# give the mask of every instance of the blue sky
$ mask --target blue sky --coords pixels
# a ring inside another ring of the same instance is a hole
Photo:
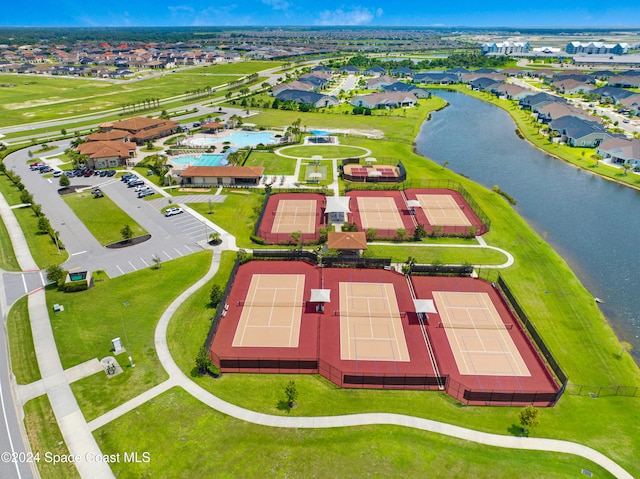
[[[578,2],[503,2],[411,0],[397,2],[374,0],[358,3],[318,2],[287,0],[229,0],[225,1],[199,0],[112,0],[108,1],[48,0],[31,0],[25,4],[18,2],[6,2],[0,17],[0,26],[221,26],[298,25],[311,26],[348,25],[371,26],[588,26],[595,27],[618,26],[640,26],[640,9],[637,0],[622,0],[615,2],[604,2],[593,0],[582,0]]]

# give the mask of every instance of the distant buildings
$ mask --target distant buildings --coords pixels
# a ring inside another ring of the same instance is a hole
[[[602,42],[596,42],[582,43],[578,41],[574,41],[569,43],[566,48],[565,51],[570,54],[615,54],[619,55],[628,53],[630,45],[626,43],[610,44],[606,44]]]
[[[508,41],[504,42],[487,42],[483,43],[481,50],[481,54],[487,54],[510,55],[516,53],[528,53],[531,48],[529,42],[517,42]]]

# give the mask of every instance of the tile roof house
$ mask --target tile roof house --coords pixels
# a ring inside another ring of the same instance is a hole
[[[383,109],[407,107],[413,107],[417,103],[418,99],[413,93],[397,92],[386,92],[384,93],[374,93],[366,95],[355,96],[350,103],[353,106],[359,106],[370,109]]]
[[[597,149],[597,153],[602,155],[603,159],[612,161],[610,162],[621,164],[628,163],[635,167],[640,167],[640,140],[630,140],[622,138],[614,138],[601,143]]]
[[[288,83],[283,83],[276,85],[271,88],[271,95],[275,96],[282,91],[287,90],[293,90],[312,91],[315,86],[308,82],[298,81],[293,81]]]
[[[155,119],[140,117],[135,117],[101,125],[102,131],[121,130],[131,133],[130,140],[140,144],[170,135],[178,131],[179,123],[173,120]]]
[[[510,84],[500,84],[499,86],[491,91],[499,97],[501,97],[512,100],[519,100],[528,96],[536,94],[531,90],[522,87],[518,85]]]
[[[598,123],[574,116],[565,116],[551,122],[549,126],[549,131],[556,131],[560,136],[560,140],[571,146],[578,147],[596,147],[605,141],[615,136]]]
[[[182,185],[207,187],[216,186],[243,185],[258,185],[261,178],[264,172],[264,167],[260,166],[192,166],[185,169],[180,175]]]
[[[594,89],[590,92],[598,97],[599,97],[600,101],[610,101],[614,103],[618,103],[622,99],[632,96],[636,93],[620,88],[609,86],[605,86]]]
[[[340,102],[337,97],[321,94],[313,91],[291,90],[284,90],[276,95],[276,98],[281,101],[294,101],[299,104],[313,105],[317,108],[336,106],[340,104]]]
[[[597,117],[593,117],[583,109],[564,103],[554,102],[543,105],[533,111],[537,113],[537,119],[542,123],[549,123],[554,120],[567,116],[574,116],[583,118],[589,121],[600,122],[602,121]]]
[[[547,93],[543,92],[528,96],[520,100],[519,104],[522,109],[527,109],[536,112],[538,108],[548,104],[558,102],[562,102],[566,103],[566,100],[556,96],[551,95]]]
[[[85,140],[88,142],[101,141],[128,141],[131,135],[128,131],[122,130],[110,130],[106,131],[98,131],[86,136]]]
[[[408,84],[403,82],[395,82],[392,84],[383,86],[383,90],[390,92],[398,91],[401,92],[409,92],[414,94],[418,98],[431,98],[431,93],[424,89],[416,86],[412,84]]]
[[[393,76],[400,77],[409,77],[413,75],[415,71],[411,69],[406,67],[402,67],[393,70],[389,73]]]
[[[557,81],[553,83],[553,86],[558,92],[566,94],[573,94],[586,93],[592,91],[595,87],[589,84],[569,78],[563,80]]]
[[[421,72],[413,74],[412,80],[414,83],[437,84],[450,84],[459,83],[460,79],[456,73],[447,73],[425,72]]]
[[[374,66],[369,68],[368,68],[362,72],[364,75],[371,76],[385,75],[387,72],[387,70],[381,66]]]
[[[389,76],[383,75],[382,76],[378,76],[366,80],[366,88],[371,90],[380,89],[387,85],[389,85],[398,82],[395,78]]]
[[[77,149],[80,154],[88,156],[87,167],[93,169],[109,168],[121,166],[126,166],[126,161],[135,155],[136,143],[117,141],[93,141],[79,144]]]

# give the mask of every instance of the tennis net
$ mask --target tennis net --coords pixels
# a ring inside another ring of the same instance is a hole
[[[256,301],[252,302],[244,300],[237,301],[237,306],[262,307],[301,307],[305,306],[306,302],[302,301],[267,302],[263,301]]]
[[[390,312],[379,312],[371,311],[373,312],[361,311],[349,311],[333,310],[333,316],[358,317],[373,317],[388,318],[395,317],[397,314]],[[407,312],[399,312],[398,315],[402,318],[406,317]]]
[[[455,329],[474,329],[497,330],[510,330],[514,327],[513,323],[497,324],[486,324],[464,323],[448,323],[438,322],[437,326],[438,328]]]
[[[282,210],[272,211],[272,216],[318,216],[319,213],[316,211],[298,211],[294,210],[292,211]]]

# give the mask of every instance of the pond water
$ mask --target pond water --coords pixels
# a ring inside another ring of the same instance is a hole
[[[640,259],[637,245],[640,234],[640,191],[608,181],[549,156],[515,135],[515,123],[504,110],[463,94],[438,90],[433,92],[450,103],[448,107],[432,114],[432,120],[424,123],[416,140],[417,151],[438,163],[449,162],[448,168],[460,173],[489,188],[497,185],[517,201],[516,209],[565,259],[585,286],[591,293],[604,301],[600,306],[619,338],[630,342],[634,348],[632,353],[638,363],[640,359]]]

